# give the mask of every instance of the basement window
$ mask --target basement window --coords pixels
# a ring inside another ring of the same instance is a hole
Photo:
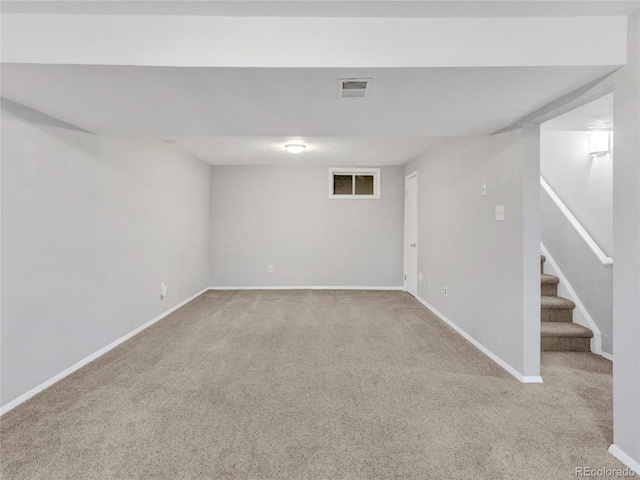
[[[340,199],[380,199],[380,169],[362,168],[329,168],[329,197]]]

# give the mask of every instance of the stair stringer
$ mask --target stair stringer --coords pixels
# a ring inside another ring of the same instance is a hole
[[[573,322],[588,328],[592,330],[593,336],[591,339],[591,351],[608,359],[613,360],[612,355],[602,351],[602,338],[601,333],[595,322],[561,270],[541,241],[540,245],[542,254],[546,257],[545,266],[545,273],[557,276],[560,280],[558,287],[558,295],[573,301],[577,305],[573,312]]]

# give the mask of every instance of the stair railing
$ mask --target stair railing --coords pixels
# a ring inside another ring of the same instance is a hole
[[[586,243],[599,260],[603,266],[611,266],[614,262],[612,258],[606,255],[602,249],[597,244],[594,240],[583,227],[562,201],[541,175],[540,180],[541,185],[565,216],[569,222],[580,236]]]

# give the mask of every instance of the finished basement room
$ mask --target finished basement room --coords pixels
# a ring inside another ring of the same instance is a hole
[[[631,477],[640,474],[640,3],[636,0],[426,0],[36,1],[6,0],[1,3],[1,134],[0,475],[3,480],[136,479],[547,479]]]

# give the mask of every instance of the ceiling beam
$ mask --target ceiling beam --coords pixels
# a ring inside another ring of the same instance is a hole
[[[62,64],[203,67],[338,68],[459,67],[580,66],[623,65],[626,61],[626,16],[577,17],[481,18],[305,18],[97,15],[13,14],[2,15],[2,63]]]

